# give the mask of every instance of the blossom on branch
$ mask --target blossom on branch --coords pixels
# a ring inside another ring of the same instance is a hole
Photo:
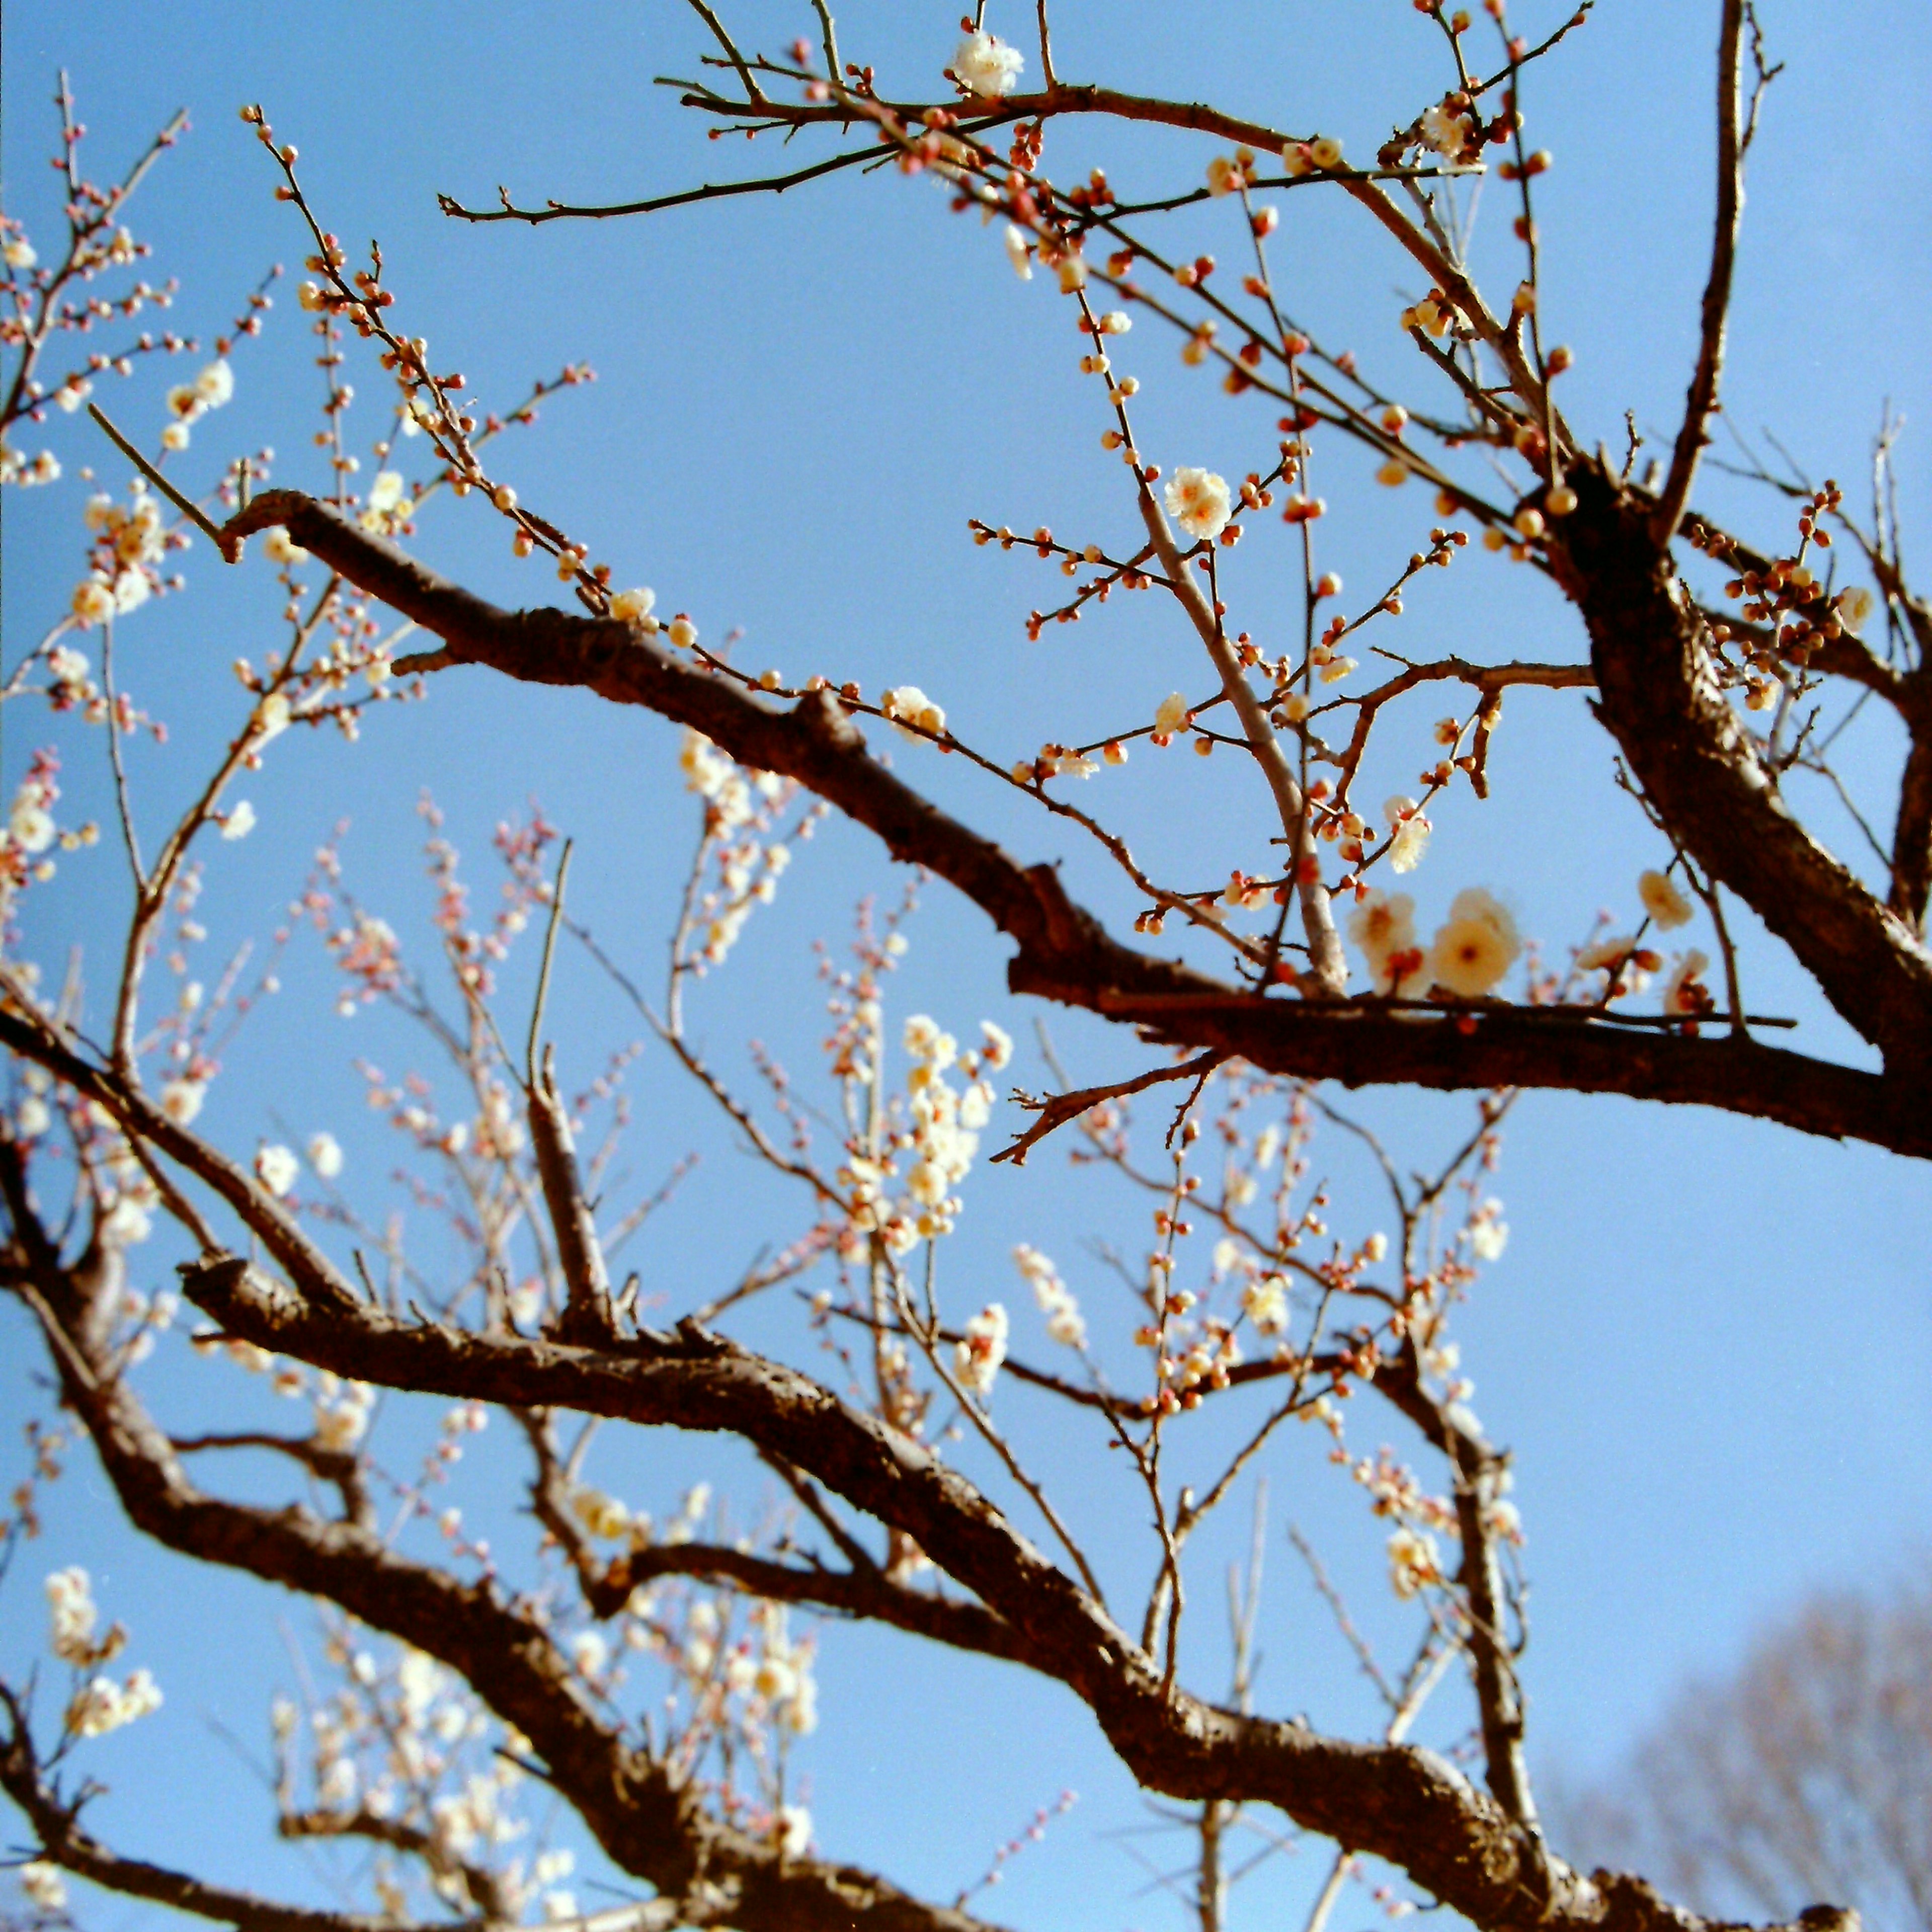
[[[1220,476],[1198,466],[1179,466],[1166,486],[1165,497],[1168,510],[1190,536],[1210,542],[1220,536],[1228,522],[1232,512],[1228,486]]]
[[[978,31],[964,39],[952,58],[952,75],[969,94],[982,99],[997,99],[1012,91],[1025,63],[1021,52],[986,31]]]
[[[1436,934],[1426,968],[1435,982],[1460,998],[1472,999],[1488,996],[1521,952],[1521,943],[1513,917],[1498,901],[1482,888],[1469,888],[1459,894],[1451,905],[1449,920]]]

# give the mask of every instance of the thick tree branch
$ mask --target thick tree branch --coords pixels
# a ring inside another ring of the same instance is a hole
[[[1711,872],[1737,892],[1796,956],[1843,1018],[1884,1053],[1888,1072],[1909,1074],[1932,1060],[1932,957],[1912,929],[1813,838],[1788,809],[1717,680],[1699,616],[1678,584],[1667,550],[1656,542],[1646,506],[1594,462],[1572,471],[1579,507],[1556,525],[1550,556],[1559,583],[1581,610],[1589,628],[1601,716],[1670,832]]]
[[[869,1874],[823,1861],[782,1857],[776,1847],[713,1816],[696,1789],[603,1723],[564,1656],[541,1627],[504,1604],[488,1580],[471,1584],[405,1559],[375,1534],[352,1524],[320,1522],[303,1508],[271,1510],[224,1502],[199,1491],[137,1398],[74,1325],[86,1312],[80,1294],[26,1204],[16,1150],[0,1142],[0,1174],[12,1238],[34,1276],[28,1298],[60,1373],[63,1399],[81,1420],[134,1526],[166,1548],[334,1602],[363,1622],[399,1637],[458,1671],[499,1715],[527,1736],[547,1772],[614,1863],[679,1900],[704,1884],[723,1887],[731,1900],[730,1924],[766,1932],[979,1932],[980,1920],[916,1900]],[[302,1303],[326,1326],[322,1304]]]
[[[1607,1875],[1588,1880],[1549,1856],[1538,1837],[1435,1754],[1408,1745],[1355,1744],[1320,1736],[1301,1724],[1271,1722],[1218,1708],[1164,1682],[1160,1670],[1085,1593],[1014,1531],[990,1502],[921,1444],[847,1406],[807,1377],[687,1323],[674,1335],[644,1334],[619,1354],[514,1336],[481,1336],[363,1307],[347,1316],[316,1310],[236,1257],[184,1270],[188,1297],[230,1330],[272,1348],[376,1383],[522,1407],[566,1407],[642,1424],[736,1433],[813,1476],[874,1519],[906,1533],[1008,1623],[1024,1660],[1066,1684],[1091,1708],[1115,1752],[1144,1786],[1179,1798],[1270,1802],[1306,1827],[1387,1859],[1479,1925],[1573,1932],[1697,1932],[1704,1922],[1663,1904],[1646,1886]]]
[[[1641,1040],[1544,1010],[1497,1010],[1420,1023],[1360,1005],[1249,997],[1190,968],[1122,946],[1065,893],[1051,866],[1023,867],[997,845],[935,808],[871,756],[860,733],[828,692],[813,693],[782,712],[717,675],[678,663],[632,625],[552,610],[507,613],[460,589],[326,506],[293,491],[260,496],[226,527],[229,542],[277,524],[343,575],[444,640],[437,662],[483,664],[523,681],[587,688],[612,702],[638,705],[701,730],[743,764],[790,776],[880,836],[894,856],[945,877],[1018,943],[1008,975],[1014,989],[1099,1012],[1180,1044],[1237,1052],[1264,1071],[1358,1084],[1418,1083],[1437,1088],[1546,1087],[1713,1106],[1832,1137],[1860,1138],[1916,1156],[1932,1154],[1932,1131],[1912,1090],[1853,1070],[1756,1046],[1666,1036]],[[1727,712],[1714,694],[1696,714],[1698,731],[1722,740],[1715,763],[1725,801],[1696,815],[1720,818],[1736,793],[1754,816],[1771,815],[1805,864],[1787,877],[1756,853],[1733,872],[1689,839],[1694,850],[1768,918],[1760,899],[1822,884],[1855,934],[1836,956],[1822,937],[1834,924],[1790,912],[1772,922],[1824,982],[1828,997],[1870,1038],[1894,1034],[1874,987],[1932,985],[1932,962],[1748,774]],[[1622,528],[1604,498],[1608,481],[1586,465],[1574,480],[1598,493],[1568,520],[1570,568],[1602,656],[1616,652],[1632,625],[1687,626],[1640,524],[1623,532],[1641,555],[1599,556],[1580,540],[1598,524]],[[1612,656],[1613,681],[1628,704],[1664,705]],[[1874,958],[1888,967],[1875,983],[1865,976]],[[1678,668],[1678,682],[1695,692],[1693,670]],[[1874,918],[1890,926],[1894,938],[1868,931]]]

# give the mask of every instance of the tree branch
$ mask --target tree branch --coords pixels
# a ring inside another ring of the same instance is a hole
[[[1744,0],[1724,0],[1718,58],[1717,204],[1711,263],[1702,306],[1700,348],[1668,476],[1650,526],[1653,538],[1660,548],[1671,543],[1689,499],[1706,435],[1706,423],[1716,403],[1743,197],[1742,72]]]
[[[1023,867],[998,846],[932,805],[874,759],[830,693],[815,692],[781,712],[717,675],[676,662],[633,626],[553,610],[506,613],[448,581],[328,506],[293,491],[272,491],[258,498],[226,526],[227,542],[278,523],[335,570],[444,640],[436,662],[484,664],[524,682],[586,687],[611,702],[638,705],[703,731],[742,764],[790,776],[880,836],[894,856],[945,877],[1018,943],[1008,973],[1012,988],[1098,1012],[1179,1044],[1237,1052],[1264,1071],[1360,1084],[1418,1083],[1440,1088],[1545,1087],[1706,1105],[1773,1119],[1811,1133],[1863,1139],[1916,1156],[1932,1155],[1932,1131],[1913,1091],[1860,1071],[1745,1042],[1712,1042],[1672,1035],[1642,1040],[1548,1009],[1490,1009],[1422,1024],[1361,1004],[1259,998],[1120,944],[1065,893],[1052,866]],[[1911,988],[1906,1011],[1932,998],[1932,962],[1747,774],[1729,712],[1678,670],[1703,734],[1720,736],[1726,796],[1684,818],[1702,824],[1736,810],[1749,823],[1768,818],[1803,864],[1781,869],[1732,828],[1714,842],[1744,848],[1736,866],[1718,861],[1690,836],[1691,849],[1772,922],[1851,1022],[1871,1038],[1899,1033],[1899,994]],[[1604,501],[1609,482],[1586,464],[1572,479],[1600,493],[1564,520],[1571,584],[1600,643],[1595,674],[1645,716],[1629,730],[1640,736],[1659,698],[1617,656],[1633,624],[1684,628],[1654,550],[1640,528],[1623,532],[1642,556],[1597,555],[1581,540],[1604,524],[1620,530],[1632,516]],[[1802,914],[1766,905],[1796,884],[1804,890]],[[1834,922],[1814,916],[1814,884],[1843,914]],[[1856,930],[1834,952],[1827,936],[1846,925]],[[1654,762],[1625,745],[1640,776]]]

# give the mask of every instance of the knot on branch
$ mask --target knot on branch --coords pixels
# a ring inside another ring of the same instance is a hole
[[[792,713],[808,737],[827,748],[847,753],[863,748],[863,736],[830,688],[808,692],[798,700]]]

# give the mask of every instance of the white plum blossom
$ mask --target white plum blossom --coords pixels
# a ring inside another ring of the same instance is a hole
[[[945,711],[916,686],[906,685],[887,691],[881,701],[881,710],[904,736],[916,740],[922,732],[940,736],[945,732]]]
[[[1840,622],[1856,634],[1861,631],[1876,605],[1871,591],[1862,586],[1854,586],[1840,593],[1834,601]]]
[[[60,1660],[81,1667],[98,1664],[117,1652],[125,1637],[117,1625],[98,1644],[94,1639],[99,1614],[91,1594],[91,1581],[87,1571],[77,1565],[50,1574],[44,1586],[50,1612],[50,1646]]]
[[[989,1396],[994,1379],[1006,1357],[1010,1320],[1003,1304],[992,1302],[967,1322],[963,1338],[955,1346],[955,1373],[963,1387],[983,1402]]]
[[[1210,194],[1220,197],[1237,190],[1246,184],[1246,176],[1240,162],[1233,158],[1224,155],[1214,157],[1208,165],[1206,179]]]
[[[196,376],[194,386],[194,393],[204,407],[212,409],[224,406],[232,398],[234,391],[234,378],[230,365],[225,359],[218,359],[205,367]]]
[[[1688,923],[1693,916],[1693,909],[1688,900],[1666,874],[1654,869],[1641,873],[1638,884],[1639,895],[1648,916],[1661,930],[1672,930]]]
[[[1004,244],[1007,254],[1017,276],[1023,280],[1030,280],[1033,272],[1028,240],[1024,231],[1010,222],[1005,228]]]
[[[1664,998],[1664,1010],[1669,1014],[1694,1016],[1710,1010],[1710,996],[1701,979],[1710,963],[1706,954],[1694,948],[1685,953],[1676,965],[1666,985]]]
[[[315,1134],[308,1142],[307,1150],[310,1164],[319,1176],[326,1180],[333,1179],[340,1174],[344,1163],[343,1150],[332,1134],[323,1130]]]
[[[1248,1282],[1244,1288],[1241,1298],[1243,1309],[1258,1333],[1272,1337],[1286,1334],[1289,1324],[1290,1311],[1286,1279],[1278,1274],[1270,1274]]]
[[[638,586],[619,593],[610,599],[610,614],[623,622],[644,624],[648,630],[657,628],[650,616],[656,600],[655,591],[646,586]]]
[[[1499,1260],[1506,1246],[1509,1232],[1508,1224],[1502,1219],[1503,1204],[1496,1198],[1486,1198],[1473,1216],[1467,1228],[1472,1252],[1479,1261],[1492,1263]]]
[[[300,1161],[291,1149],[280,1144],[268,1144],[259,1149],[254,1163],[257,1177],[270,1193],[278,1197],[286,1196],[292,1186],[300,1171]]]
[[[152,1233],[153,1222],[149,1210],[153,1196],[124,1193],[117,1197],[100,1224],[99,1235],[104,1246],[123,1250],[145,1242]]]
[[[1220,536],[1230,520],[1232,502],[1228,487],[1222,476],[1201,467],[1184,466],[1178,468],[1166,484],[1165,496],[1168,510],[1190,536],[1210,542]]]
[[[1002,1069],[1010,1062],[1014,1048],[1011,1036],[995,1023],[990,1021],[982,1021],[981,1030],[985,1043],[982,1053],[983,1064],[995,1071]]]
[[[1392,830],[1388,857],[1392,871],[1403,874],[1414,869],[1426,853],[1432,826],[1414,799],[1399,795],[1388,800],[1384,810]]]
[[[295,542],[284,528],[278,524],[268,532],[264,540],[265,553],[271,561],[279,565],[295,565],[307,560],[310,554],[305,548]]]
[[[1156,710],[1154,729],[1156,734],[1170,737],[1187,728],[1192,716],[1186,700],[1179,692],[1172,693],[1161,702]]]
[[[68,1895],[59,1868],[45,1860],[32,1860],[19,1868],[16,1876],[24,1895],[38,1911],[50,1914],[63,1913],[67,1907]],[[10,244],[8,253],[10,259],[15,247],[25,247],[24,244]]]
[[[356,1381],[342,1382],[332,1373],[325,1371],[318,1376],[314,1406],[314,1437],[318,1447],[337,1453],[353,1449],[366,1434],[375,1404],[375,1391],[369,1384]]]
[[[22,851],[32,854],[44,851],[56,836],[56,822],[44,807],[39,788],[26,784],[16,795],[9,814],[7,830],[7,841]]]
[[[1020,1273],[1031,1285],[1037,1304],[1046,1318],[1048,1334],[1055,1342],[1077,1350],[1085,1348],[1088,1330],[1076,1299],[1066,1286],[1050,1259],[1030,1245],[1022,1244],[1013,1249],[1013,1258]]]
[[[1449,919],[1436,934],[1426,969],[1434,981],[1462,998],[1480,998],[1490,994],[1521,952],[1521,944],[1512,916],[1490,894],[1480,888],[1470,888],[1459,894],[1451,905]]]
[[[116,613],[113,587],[97,572],[82,580],[73,592],[70,608],[74,621],[83,629],[104,624]]]
[[[1461,156],[1473,133],[1470,122],[1462,110],[1444,103],[1438,103],[1426,111],[1420,122],[1423,136],[1426,144],[1437,152],[1453,159]]]
[[[206,1082],[183,1077],[168,1082],[161,1089],[159,1104],[165,1116],[176,1126],[185,1126],[191,1124],[201,1111],[206,1093]]]
[[[226,812],[221,819],[221,836],[224,841],[234,842],[246,837],[257,823],[256,812],[250,802],[244,799],[238,801]]]
[[[288,728],[292,715],[288,696],[280,692],[271,692],[262,698],[251,721],[254,735],[260,743],[266,744]]]
[[[970,94],[982,99],[994,99],[1012,92],[1024,65],[1021,52],[985,31],[975,32],[961,43],[952,60],[952,76]]]
[[[1387,994],[1395,991],[1398,982],[1396,966],[1401,962],[1406,973],[1413,976],[1418,964],[1412,956],[1418,951],[1413,917],[1414,902],[1408,894],[1386,895],[1372,891],[1356,908],[1348,922],[1348,938],[1363,952],[1377,989]]]
[[[1406,1526],[1396,1530],[1389,1538],[1388,1546],[1392,1585],[1396,1595],[1405,1600],[1414,1597],[1424,1586],[1441,1581],[1437,1545],[1432,1536]]]
[[[781,1808],[778,1815],[780,1850],[784,1856],[789,1858],[802,1858],[808,1852],[812,1840],[812,1822],[809,1810],[800,1804],[788,1804]]]

